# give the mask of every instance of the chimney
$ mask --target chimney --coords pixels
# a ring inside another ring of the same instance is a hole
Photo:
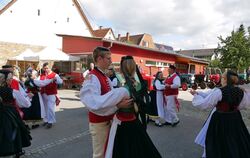
[[[101,30],[103,26],[99,26],[99,30]]]
[[[118,41],[121,41],[121,34],[118,34]]]
[[[126,35],[126,41],[129,41],[129,32],[127,32]]]

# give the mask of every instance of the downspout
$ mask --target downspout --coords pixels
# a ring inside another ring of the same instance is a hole
[[[110,45],[108,48],[109,49],[111,49],[112,45],[113,47],[113,42],[111,40]]]

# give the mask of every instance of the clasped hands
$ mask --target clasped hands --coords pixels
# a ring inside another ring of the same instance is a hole
[[[124,98],[123,100],[122,98],[122,102],[121,100],[117,105],[118,108],[129,108],[133,106],[133,98]]]
[[[167,84],[165,84],[165,89],[167,89],[171,88],[171,85]]]
[[[192,95],[197,94],[198,94],[197,91],[196,91],[192,89],[189,91]]]
[[[30,92],[31,93],[27,93],[27,96],[31,99],[34,95],[34,94]]]

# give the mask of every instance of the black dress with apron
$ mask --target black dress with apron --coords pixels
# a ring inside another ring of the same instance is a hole
[[[29,130],[26,127],[19,114],[16,109],[17,108],[15,105],[15,101],[12,95],[12,89],[7,87],[0,87],[0,95],[1,99],[0,106],[0,156],[7,156],[11,155],[18,154],[21,152],[23,147],[27,147],[31,145],[31,138]]]
[[[121,124],[119,125],[118,125],[115,137],[113,151],[113,158],[161,158],[161,156],[151,139],[147,133],[145,128],[142,123],[137,116],[137,115],[133,106],[132,108],[126,109],[119,109],[116,115],[119,120],[121,120]]]
[[[151,99],[150,106],[149,106],[147,114],[151,116],[158,116],[157,101],[157,90],[155,85],[155,81],[154,80],[153,87],[153,91],[152,89],[149,93]],[[162,84],[163,80],[161,80],[158,79]]]
[[[157,106],[156,97],[156,90],[154,89],[150,91],[149,94],[151,99],[150,104],[149,108],[148,106],[148,110],[147,114],[151,116],[158,116]]]
[[[41,117],[41,108],[40,101],[38,93],[40,89],[38,86],[36,86],[33,80],[34,79],[28,79],[24,84],[27,89],[28,94],[29,93],[31,92],[34,96],[32,97],[31,106],[28,108],[22,108],[23,114],[24,112],[24,116],[23,120],[39,120],[43,119]]]
[[[221,89],[222,93],[222,100],[217,104],[216,109],[211,118],[207,133],[205,142],[206,146],[206,154],[207,158],[250,158],[250,136],[245,124],[244,123],[240,111],[237,109],[242,99],[244,94],[242,90],[237,87],[230,88],[232,89],[224,88]]]

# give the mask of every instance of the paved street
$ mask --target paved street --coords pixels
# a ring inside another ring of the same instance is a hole
[[[25,158],[36,158],[40,157],[49,158],[90,158],[92,152],[90,135],[88,129],[87,110],[81,103],[79,100],[79,91],[69,90],[60,90],[59,94],[62,101],[59,107],[57,107],[57,124],[51,129],[45,129],[44,127],[40,127],[31,131],[33,139],[32,142],[32,146],[26,149],[26,156],[22,156]],[[195,136],[202,126],[203,123],[206,118],[209,111],[201,111],[192,107],[191,102],[192,96],[187,92],[181,92],[179,97],[182,104],[181,112],[178,114],[181,121],[179,125],[174,128],[167,126],[159,128],[152,123],[149,123],[148,128],[148,132],[156,146],[164,158],[196,158],[201,157],[202,149],[194,143]],[[245,122],[250,122],[248,117]]]

